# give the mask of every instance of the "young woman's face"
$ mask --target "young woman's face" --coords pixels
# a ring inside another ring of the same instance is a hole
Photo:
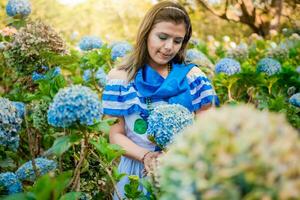
[[[147,47],[150,58],[148,64],[153,67],[159,67],[166,66],[167,63],[174,58],[180,49],[182,45],[183,40],[186,33],[185,25],[184,23],[176,24],[172,22],[168,22],[160,22],[154,25],[148,36],[147,41]]]

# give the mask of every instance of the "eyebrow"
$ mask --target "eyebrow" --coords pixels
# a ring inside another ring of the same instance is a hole
[[[164,34],[168,36],[172,36],[164,32],[158,32],[158,34]],[[184,39],[184,37],[178,36],[179,37],[175,37],[175,39]]]

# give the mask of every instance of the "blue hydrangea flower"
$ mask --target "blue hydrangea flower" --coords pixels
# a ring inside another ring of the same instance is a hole
[[[300,67],[299,65],[296,69],[296,70],[300,75]]]
[[[207,56],[200,51],[196,49],[188,49],[186,53],[185,60],[186,63],[194,63],[198,65],[199,66],[203,67],[207,67],[212,68],[213,66],[212,62],[207,58]]]
[[[13,194],[17,193],[22,192],[22,185],[20,181],[14,173],[10,172],[0,173],[0,186],[3,187],[4,187],[8,194]]]
[[[102,43],[101,39],[95,36],[86,36],[82,37],[82,38],[79,43],[79,46],[82,51],[88,51],[94,49],[98,49],[102,47],[103,43]]]
[[[124,57],[127,53],[133,50],[133,49],[132,45],[127,42],[117,42],[112,46],[111,53],[111,59],[114,61],[118,58]]]
[[[22,102],[12,102],[16,108],[17,110],[17,114],[20,118],[24,118],[25,112],[25,108],[26,110],[25,104]]]
[[[84,86],[79,85],[75,85],[67,88],[61,89],[59,91],[55,96],[53,102],[50,106],[48,112],[48,123],[56,127],[64,127],[62,128],[68,127],[76,123],[80,123],[82,125],[93,125],[95,122],[100,120],[102,116],[102,107],[98,95],[89,88]]]
[[[35,71],[32,73],[32,80],[35,81],[41,80],[45,78],[45,75],[42,74]]]
[[[199,60],[208,58],[206,56],[206,55],[196,49],[188,49],[186,53],[186,57],[185,58],[186,62],[193,62],[193,60]]]
[[[0,130],[0,145],[5,147],[13,151],[17,151],[17,150],[19,146],[19,135],[18,135],[15,133],[8,133]]]
[[[32,74],[32,79],[33,81],[44,80],[46,77],[46,73],[48,73],[49,68],[45,66],[41,66],[43,67],[41,68],[47,72],[41,73],[39,73],[35,71]],[[60,67],[56,67],[52,70],[50,70],[51,74],[50,73],[50,78],[53,78],[58,75],[61,74],[61,70]]]
[[[266,73],[266,74],[270,76],[279,72],[280,72],[281,68],[281,64],[276,60],[271,58],[264,58],[260,60],[257,65],[257,71],[260,72]]]
[[[17,112],[19,111],[18,110],[15,105],[14,102],[8,100],[8,99],[0,97],[0,145],[11,149],[15,151],[18,148],[19,144],[19,139],[18,134],[17,134],[21,127],[22,119],[21,117],[22,111]]]
[[[191,112],[184,107],[178,104],[163,104],[165,105],[160,105],[154,108],[151,112],[148,119],[148,126],[147,130],[148,138],[152,141],[154,140],[156,144],[160,147],[164,149],[169,143],[172,143],[174,135],[180,133],[183,129],[192,124],[193,120],[193,116]]]
[[[23,17],[27,17],[31,12],[31,5],[29,1],[27,0],[8,0],[8,2],[6,6],[6,11],[7,15],[13,17],[17,15],[19,15]]]
[[[239,62],[233,59],[229,58],[223,58],[217,63],[215,67],[215,71],[217,74],[222,73],[224,73],[228,75],[232,75],[240,72],[241,71],[241,67]]]
[[[289,100],[289,104],[290,103],[295,106],[298,107],[300,107],[300,93],[295,93],[297,94],[292,95]]]
[[[36,180],[36,176],[34,171],[33,169],[32,162],[31,160],[25,163],[20,167],[18,169],[15,173],[19,180],[23,181],[24,180],[30,181],[34,182]],[[57,164],[55,161],[46,159],[47,158],[36,158],[35,161],[36,166],[38,171],[41,176],[47,173],[56,169],[57,165]]]
[[[107,76],[105,72],[102,68],[99,68],[95,74],[95,78],[98,82],[98,84],[100,87],[104,87],[106,84],[107,80]],[[89,69],[87,70],[85,70],[83,74],[83,80],[86,82],[88,82],[90,79],[92,75],[91,70]]]

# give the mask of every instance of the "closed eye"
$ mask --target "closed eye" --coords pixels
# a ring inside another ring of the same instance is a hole
[[[160,34],[158,35],[159,39],[164,40],[165,40],[169,37],[165,34]]]

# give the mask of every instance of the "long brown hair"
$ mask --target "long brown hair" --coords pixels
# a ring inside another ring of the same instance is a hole
[[[186,27],[186,33],[184,38],[182,44],[181,48],[172,61],[176,63],[182,63],[184,60],[184,56],[187,44],[190,38],[192,33],[192,29],[190,19],[187,12],[182,6],[177,3],[169,1],[162,1],[151,8],[146,14],[139,27],[136,39],[136,43],[132,52],[127,58],[116,67],[122,70],[126,70],[128,77],[128,81],[132,80],[135,76],[138,70],[143,67],[146,63],[149,56],[147,48],[147,40],[148,36],[154,25],[160,22],[165,21],[174,22],[177,24],[184,22]]]

